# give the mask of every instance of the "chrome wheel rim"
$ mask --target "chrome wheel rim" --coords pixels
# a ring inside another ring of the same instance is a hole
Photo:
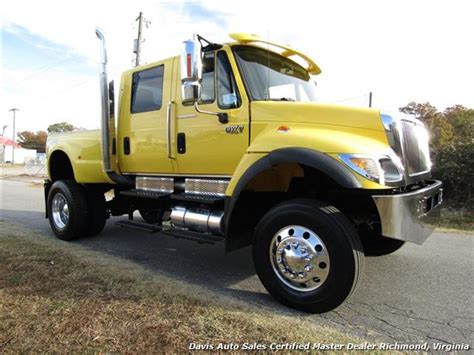
[[[65,229],[68,223],[69,219],[69,211],[67,201],[65,197],[62,193],[59,192],[54,195],[52,202],[52,216],[54,224],[57,229],[61,230]]]
[[[322,286],[326,280],[328,276],[330,268],[330,258],[326,246],[318,235],[313,231],[307,228],[296,225],[291,225],[281,229],[276,233],[272,239],[269,250],[271,263],[273,270],[279,279],[287,286],[295,290],[305,292],[314,290]]]

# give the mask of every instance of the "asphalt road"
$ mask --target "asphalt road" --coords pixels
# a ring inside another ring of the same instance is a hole
[[[234,298],[237,302],[248,303],[268,311],[308,318],[316,323],[331,326],[349,333],[370,339],[394,342],[464,343],[474,347],[474,258],[474,235],[455,233],[434,233],[423,246],[408,244],[392,255],[374,258],[366,258],[365,276],[352,298],[334,311],[321,315],[304,315],[280,305],[267,294],[254,272],[249,247],[225,256],[222,244],[204,245],[161,235],[121,228],[114,224],[120,217],[109,220],[103,233],[96,237],[82,239],[74,242],[92,249],[130,260],[151,269],[188,282],[206,286],[212,291]],[[24,182],[1,181],[2,211],[0,218],[20,224],[53,237],[43,211],[43,189]]]

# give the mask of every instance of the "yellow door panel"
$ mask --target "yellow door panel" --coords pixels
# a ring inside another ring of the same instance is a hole
[[[228,113],[228,123],[222,124],[216,116],[197,112],[193,106],[184,106],[182,102],[180,84],[176,87],[175,113],[175,137],[180,134],[185,136],[186,147],[184,153],[180,153],[178,148],[175,156],[179,173],[184,175],[189,174],[216,175],[232,175],[248,146],[249,138],[249,113],[248,100],[241,80],[236,71],[236,65],[229,48],[213,53],[206,53],[204,61],[202,98],[199,109],[216,113],[223,112]],[[218,64],[214,73],[209,66],[214,61],[213,56]],[[177,82],[179,82],[180,74],[178,65],[177,74]]]
[[[158,174],[163,173],[167,174],[175,172],[174,161],[168,157],[167,124],[166,120],[167,106],[171,98],[173,78],[173,71],[175,67],[175,57],[164,61],[151,64],[125,74],[123,78],[121,106],[118,134],[118,144],[120,159],[120,168],[123,173],[149,173]]]

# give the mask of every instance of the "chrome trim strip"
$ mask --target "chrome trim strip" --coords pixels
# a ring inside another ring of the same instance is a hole
[[[214,196],[224,196],[230,180],[208,179],[186,178],[185,181],[185,193],[194,194]]]
[[[166,115],[166,119],[167,139],[167,143],[168,157],[169,159],[173,159],[172,153],[171,140],[171,107],[173,103],[172,101],[169,101],[167,105]]]
[[[152,177],[140,176],[136,178],[135,183],[136,189],[147,191],[151,191],[169,193],[174,193],[174,178],[156,177]]]
[[[420,245],[432,234],[439,220],[442,201],[442,182],[435,180],[426,180],[430,185],[412,192],[389,195],[376,195],[372,196],[380,217],[382,229],[382,235],[385,237],[411,242]],[[425,208],[429,202],[429,209]]]
[[[179,119],[193,118],[197,117],[197,114],[182,114],[184,115],[179,115],[178,118]]]

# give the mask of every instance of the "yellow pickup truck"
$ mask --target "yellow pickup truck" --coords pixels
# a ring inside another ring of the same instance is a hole
[[[382,255],[394,252],[406,242],[422,244],[431,233],[442,203],[442,183],[430,179],[430,162],[427,131],[422,123],[412,118],[386,115],[375,109],[351,108],[316,102],[317,91],[313,77],[321,72],[319,66],[306,55],[288,46],[267,41],[255,35],[231,34],[232,42],[221,44],[210,42],[198,35],[184,42],[181,55],[128,70],[123,73],[116,105],[113,84],[107,81],[105,38],[100,30],[95,31],[101,43],[100,79],[102,102],[101,130],[50,135],[47,142],[47,166],[49,177],[45,184],[46,216],[55,235],[64,240],[99,234],[110,216],[129,215],[116,222],[124,226],[158,232],[157,237],[172,236],[205,243],[223,243],[226,253],[251,244],[256,272],[268,292],[283,304],[308,312],[326,312],[340,305],[354,290],[363,269],[364,255]]]

